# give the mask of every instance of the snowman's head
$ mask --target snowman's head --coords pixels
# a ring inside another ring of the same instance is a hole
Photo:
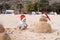
[[[47,22],[47,18],[44,16],[40,16],[42,17],[38,20],[41,21]]]

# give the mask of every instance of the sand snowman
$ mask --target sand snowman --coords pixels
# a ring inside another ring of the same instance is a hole
[[[41,33],[50,33],[51,31],[51,26],[48,22],[47,24],[47,20],[45,16],[43,16],[39,19],[39,23],[37,23],[34,29],[34,32]]]

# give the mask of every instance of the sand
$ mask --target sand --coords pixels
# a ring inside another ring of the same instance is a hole
[[[12,40],[60,40],[60,31],[56,30],[51,33],[35,33],[28,29],[26,30],[20,31],[22,30],[14,29],[11,29],[7,30],[7,35],[8,33],[11,39]],[[9,30],[10,30],[10,31],[9,32]]]
[[[6,15],[2,14],[1,16],[0,14],[0,23],[3,24],[4,27],[6,31],[5,31],[9,36],[11,39],[12,40],[60,40],[60,30],[59,25],[60,27],[59,23],[60,24],[59,20],[60,22],[60,19],[57,17],[60,17],[60,15],[58,16],[51,15],[50,17],[52,21],[51,20],[52,29],[53,29],[52,33],[36,33],[32,32],[33,29],[36,22],[38,22],[38,20],[40,17],[40,15],[36,16],[38,15],[32,16],[34,15],[25,15],[28,16],[27,19],[27,24],[29,25],[28,28],[29,29],[24,30],[20,30],[17,28],[19,20],[19,15]]]

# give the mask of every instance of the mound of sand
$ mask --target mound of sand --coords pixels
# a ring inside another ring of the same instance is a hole
[[[3,40],[11,40],[10,36],[8,34],[4,34],[3,36]]]
[[[11,40],[9,36],[5,31],[5,29],[1,23],[0,26],[0,40]]]
[[[3,33],[5,30],[2,24],[0,24],[0,33]]]
[[[51,26],[48,22],[47,24],[47,20],[46,17],[42,16],[40,19],[39,23],[37,23],[34,29],[34,32],[43,33],[50,33],[51,31]]]
[[[0,33],[0,40],[11,40],[11,39],[9,35],[4,33]]]

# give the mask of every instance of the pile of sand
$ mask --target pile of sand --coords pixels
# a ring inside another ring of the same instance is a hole
[[[5,29],[1,23],[0,25],[0,40],[11,40],[11,38],[9,36],[5,31]]]
[[[48,22],[47,24],[47,20],[46,17],[42,16],[39,21],[39,23],[37,23],[34,29],[34,32],[43,33],[50,33],[51,31],[51,26]]]
[[[5,30],[2,24],[0,24],[0,33],[3,33]]]

